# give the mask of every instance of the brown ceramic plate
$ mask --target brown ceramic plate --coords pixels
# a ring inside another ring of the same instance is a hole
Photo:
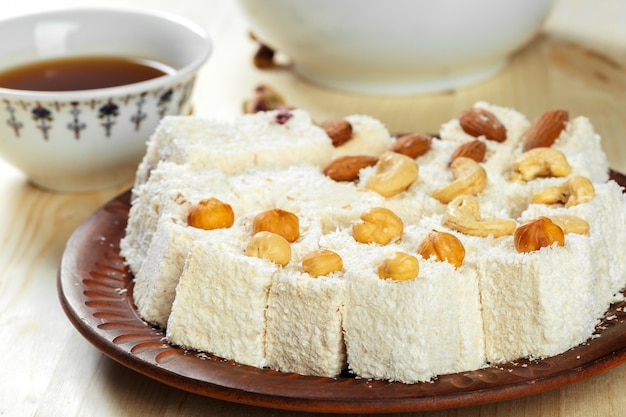
[[[62,305],[70,320],[82,335],[108,356],[122,364],[149,377],[180,389],[206,396],[238,403],[293,410],[344,413],[367,413],[424,411],[482,404],[529,395],[557,388],[595,375],[626,361],[626,303],[614,304],[596,331],[597,337],[560,355],[540,360],[522,360],[474,371],[440,376],[434,382],[409,385],[356,378],[348,375],[337,378],[323,378],[284,373],[242,365],[210,355],[185,351],[167,344],[162,330],[148,325],[138,316],[132,301],[133,281],[119,253],[119,243],[124,233],[129,210],[129,191],[99,209],[76,230],[68,242],[59,270],[58,289]],[[626,177],[612,172],[612,178],[626,186]]]

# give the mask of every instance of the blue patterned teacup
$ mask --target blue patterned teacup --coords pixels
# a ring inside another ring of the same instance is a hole
[[[211,54],[212,46],[207,34],[194,24],[174,16],[158,12],[132,9],[80,8],[38,13],[0,21],[0,39],[12,40],[0,43],[0,71],[22,64],[50,58],[88,56],[113,56],[130,57],[161,62],[172,68],[170,73],[150,80],[112,87],[72,91],[38,91],[0,87],[0,156],[24,172],[32,183],[45,189],[56,191],[78,192],[108,187],[131,180],[145,151],[146,141],[164,116],[190,113],[190,98],[198,70]]]

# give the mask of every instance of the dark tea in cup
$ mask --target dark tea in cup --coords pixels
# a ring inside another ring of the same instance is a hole
[[[40,91],[72,91],[105,88],[136,83],[159,77],[174,72],[174,69],[162,63],[150,60],[113,56],[76,56],[42,60],[16,66],[0,72],[0,87],[19,90]]]

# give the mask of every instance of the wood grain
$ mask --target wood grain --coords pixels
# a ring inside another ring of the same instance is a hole
[[[379,118],[394,132],[422,131],[435,133],[442,124],[479,99],[516,108],[532,117],[549,108],[567,108],[572,116],[587,115],[603,139],[602,143],[613,169],[626,173],[626,70],[626,11],[621,0],[586,1],[582,0],[559,0],[543,34],[511,58],[510,64],[501,73],[479,84],[454,91],[422,96],[388,97],[358,96],[321,88],[299,79],[288,68],[260,71],[251,64],[256,45],[247,36],[247,27],[232,0],[109,0],[109,6],[142,6],[172,11],[197,22],[208,30],[216,45],[214,55],[201,72],[194,98],[195,114],[228,119],[241,113],[243,101],[260,82],[268,83],[280,91],[290,103],[310,111],[315,119],[320,121],[355,113],[367,113]],[[4,343],[0,344],[0,416],[87,416],[110,417],[135,416],[304,416],[308,414],[240,405],[188,393],[162,384],[118,364],[101,353],[78,333],[64,314],[56,293],[57,268],[67,240],[76,227],[92,212],[125,189],[127,185],[99,192],[79,194],[54,194],[31,187],[22,174],[0,160],[0,337]],[[622,417],[626,408],[626,366],[621,365],[602,374],[562,388],[523,398],[477,406],[431,412],[397,413],[396,417],[521,417],[544,416],[593,417]],[[93,0],[23,0],[3,3],[3,17],[43,8],[100,4]]]

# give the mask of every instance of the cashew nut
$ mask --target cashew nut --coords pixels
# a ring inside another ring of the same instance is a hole
[[[537,177],[544,176],[563,177],[569,175],[571,171],[571,167],[568,162],[565,155],[559,150],[547,147],[538,147],[523,153],[514,163],[514,170],[512,174],[512,179],[516,181],[529,181]]]
[[[546,204],[564,203],[566,208],[590,201],[595,195],[595,189],[591,181],[587,178],[583,176],[573,176],[559,185],[548,187],[532,196],[532,203]]]
[[[432,194],[434,198],[445,204],[450,202],[456,197],[463,194],[469,194],[473,195],[477,194],[483,190],[487,184],[487,174],[484,168],[478,163],[471,158],[463,157],[457,157],[451,162],[450,167],[454,175],[455,181],[444,187],[434,190]]]
[[[513,234],[517,225],[514,220],[493,218],[485,219],[481,217],[479,204],[476,198],[473,196],[465,194],[457,197],[449,203],[444,214],[443,223],[450,228],[469,235],[484,237],[491,235],[495,237]]]
[[[572,233],[577,234],[590,235],[590,230],[589,232],[590,227],[588,222],[581,218],[573,215],[565,214],[560,214],[558,215],[552,215],[547,217],[554,223],[558,225],[562,229],[565,234]]]
[[[418,166],[414,159],[404,155],[394,152],[388,151],[381,155],[378,162],[375,167],[377,171],[367,179],[365,184],[365,188],[372,190],[385,197],[390,197],[399,193],[405,190],[418,179]]]

